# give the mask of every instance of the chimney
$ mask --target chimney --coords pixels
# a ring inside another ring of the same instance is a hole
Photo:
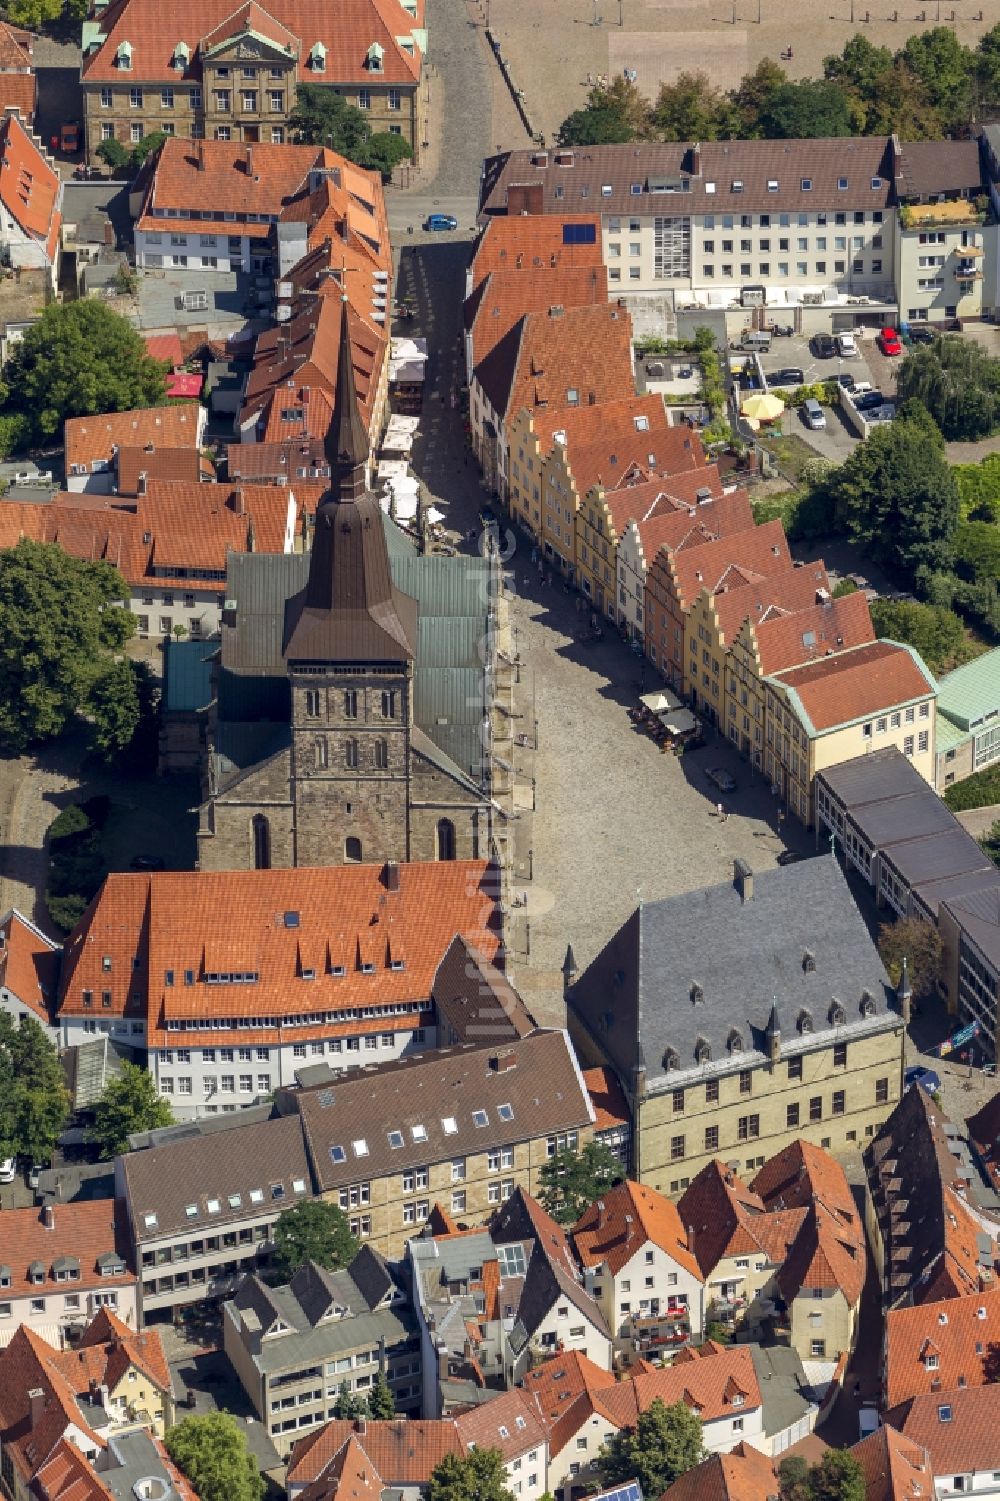
[[[204,144],[202,140],[196,141],[196,167],[199,172],[205,171]]]
[[[578,976],[579,972],[572,946],[568,945],[562,967],[563,981],[563,993],[565,999]]]
[[[398,892],[400,888],[400,874],[399,863],[393,860],[385,861],[383,872],[383,880],[386,890],[392,892]]]
[[[42,1422],[46,1406],[46,1395],[44,1390],[40,1388],[29,1389],[28,1396],[30,1407],[30,1425],[32,1430],[36,1429]]]
[[[905,1025],[909,1025],[911,1019],[912,1003],[912,990],[909,978],[907,957],[903,956],[901,974],[896,993],[900,1012]]]
[[[246,158],[245,171],[248,176],[253,176],[253,158],[252,145],[247,144],[246,149]]]
[[[766,1030],[766,1039],[770,1064],[774,1065],[779,1062],[781,1054],[781,1028],[777,1008],[776,996],[773,1000]]]
[[[598,1228],[603,1229],[605,1223],[606,1205],[603,1199],[597,1200],[598,1222]]]
[[[497,1073],[505,1073],[514,1069],[518,1063],[513,1048],[507,1048],[490,1056],[489,1065],[491,1071]]]
[[[106,220],[104,227],[104,233],[103,235],[104,245],[109,248],[114,248],[115,242],[115,230],[111,220]]]
[[[632,1092],[634,1101],[639,1102],[645,1097],[646,1091],[646,1070],[644,1065],[638,1064],[633,1067],[632,1072]]]
[[[751,901],[753,896],[753,872],[748,862],[741,858],[736,858],[734,862],[734,884],[741,897],[741,901],[745,904]]]
[[[147,481],[148,477],[146,471],[142,471],[138,474],[137,481],[137,497],[145,497],[147,493]]]
[[[55,1220],[54,1207],[48,1204],[43,1207],[42,1216],[43,1224],[46,1230],[55,1230]]]

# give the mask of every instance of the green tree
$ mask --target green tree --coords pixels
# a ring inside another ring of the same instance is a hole
[[[117,653],[134,631],[134,616],[116,602],[127,597],[127,586],[111,564],[73,558],[56,545],[23,540],[14,548],[0,553],[0,741],[9,752],[20,753],[30,744],[58,736],[77,712],[88,712],[96,685],[106,671],[112,654]]]
[[[49,1162],[69,1113],[69,1096],[57,1051],[35,1018],[26,1015],[17,1024],[8,1013],[0,1013],[0,1155],[20,1155],[34,1162]]]
[[[289,127],[295,139],[301,143],[327,147],[353,160],[355,152],[367,141],[371,133],[369,124],[363,113],[331,88],[320,85],[300,84],[297,89],[295,107],[289,118]]]
[[[284,1278],[290,1277],[305,1261],[312,1261],[330,1270],[336,1270],[349,1264],[358,1251],[358,1242],[351,1233],[347,1217],[337,1205],[321,1200],[307,1200],[283,1211],[275,1223],[273,1234],[275,1270]]]
[[[134,1133],[166,1127],[173,1123],[173,1114],[169,1102],[157,1093],[153,1077],[146,1069],[126,1061],[122,1063],[119,1074],[108,1082],[94,1108],[94,1122],[88,1138],[98,1146],[102,1159],[109,1159],[127,1150],[129,1136]]]
[[[676,1479],[699,1463],[704,1456],[700,1417],[681,1399],[668,1407],[657,1397],[645,1412],[640,1414],[635,1429],[619,1429],[599,1452],[597,1463],[602,1482],[606,1487],[637,1479],[643,1496],[659,1497]]]
[[[732,104],[725,94],[711,82],[706,73],[684,71],[671,83],[663,82],[651,112],[651,126],[658,137],[668,141],[696,141],[715,140],[730,133],[734,113]]]
[[[958,516],[958,494],[955,479],[945,457],[941,436],[925,413],[909,404],[899,410],[896,422],[880,425],[829,478],[836,525],[865,546],[873,558],[899,573],[907,581],[913,581],[920,569],[939,570],[950,567],[953,538]]]
[[[954,31],[949,26],[941,25],[908,37],[902,52],[902,57],[923,85],[931,105],[940,112],[946,124],[966,122],[972,100],[972,87],[975,74],[975,59],[971,51],[959,42]]]
[[[374,1386],[370,1389],[368,1400],[368,1408],[371,1418],[377,1420],[385,1420],[392,1419],[396,1414],[395,1399],[384,1373],[380,1371]]]
[[[867,1490],[863,1469],[857,1459],[848,1450],[828,1449],[818,1461],[810,1468],[808,1480],[808,1501],[865,1501]]]
[[[99,143],[96,149],[97,156],[114,171],[120,171],[126,166],[130,158],[130,154],[127,148],[114,137]]]
[[[757,137],[762,133],[761,118],[772,95],[788,81],[786,72],[770,58],[764,58],[751,73],[744,75],[738,87],[731,95],[731,101],[736,111],[739,124],[738,135],[746,137]]]
[[[956,571],[960,577],[970,580],[995,580],[1000,578],[1000,525],[983,521],[960,523],[955,532],[954,546]]]
[[[808,1501],[808,1491],[809,1463],[800,1456],[788,1456],[781,1461],[778,1468],[781,1501]]]
[[[369,1416],[369,1406],[364,1397],[351,1391],[345,1378],[339,1386],[334,1406],[334,1412],[337,1419],[344,1421],[352,1421],[356,1419]]]
[[[880,928],[878,940],[879,954],[893,984],[898,985],[901,975],[903,958],[907,960],[908,975],[913,992],[917,998],[930,997],[935,993],[941,967],[943,950],[941,937],[935,925],[914,917],[907,917],[883,924]]]
[[[91,721],[92,737],[97,750],[108,760],[131,744],[139,723],[140,705],[135,664],[125,658],[109,661],[92,685],[88,705],[88,716]]]
[[[166,387],[164,365],[148,356],[144,342],[132,325],[101,301],[86,299],[50,305],[15,347],[3,374],[11,392],[11,404],[31,420],[35,436],[42,441],[58,433],[66,418],[156,405],[164,402]]]
[[[1000,101],[1000,22],[981,37],[975,51],[975,69],[977,85],[982,103],[989,105]]]
[[[839,85],[828,80],[807,80],[788,82],[775,89],[767,99],[761,114],[760,124],[765,138],[796,138],[845,137],[852,134],[853,123],[847,97]]]
[[[851,577],[844,577],[838,582],[833,591],[833,598],[843,598],[858,591],[858,586]]]
[[[879,638],[898,641],[911,646],[917,651],[934,672],[940,672],[959,663],[965,656],[966,639],[963,624],[957,615],[949,609],[916,601],[879,598],[871,602],[871,615],[876,634]]]
[[[464,1455],[449,1453],[437,1464],[431,1474],[426,1501],[515,1501],[506,1483],[507,1478],[502,1454],[499,1449],[483,1449],[477,1448]]]
[[[540,1172],[540,1201],[544,1209],[560,1224],[573,1225],[586,1208],[617,1182],[621,1182],[625,1175],[621,1163],[604,1143],[590,1140],[580,1151],[569,1149],[558,1152],[544,1163]]]
[[[188,1417],[165,1433],[164,1443],[170,1457],[190,1482],[201,1501],[263,1501],[266,1487],[256,1460],[248,1451],[244,1429],[229,1412],[218,1411]]]
[[[413,154],[410,145],[402,136],[387,132],[379,132],[371,135],[365,143],[357,148],[354,159],[358,165],[368,170],[380,172],[384,183],[391,179],[393,169],[403,161],[411,159]]]
[[[978,439],[989,435],[1000,423],[1000,362],[975,343],[955,336],[938,339],[937,344],[916,349],[902,362],[897,378],[897,391],[900,402],[915,399],[923,404],[947,439]]]
[[[14,26],[37,32],[59,20],[64,10],[63,0],[5,0],[3,7],[3,18]]]
[[[133,172],[137,172],[149,156],[159,151],[167,137],[164,131],[154,131],[142,138],[130,151],[128,159],[129,167]]]
[[[985,834],[978,841],[985,854],[995,864],[1000,866],[1000,820],[996,820]]]
[[[21,412],[8,412],[0,416],[0,460],[6,460],[13,454],[27,447],[30,440],[31,426],[29,419]]]
[[[625,142],[647,134],[649,126],[649,103],[634,85],[620,76],[606,86],[594,86],[588,93],[586,106],[567,117],[559,128],[557,139],[563,145],[609,144]]]

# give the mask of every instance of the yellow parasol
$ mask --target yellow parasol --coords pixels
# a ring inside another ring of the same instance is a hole
[[[745,399],[740,407],[744,416],[764,421],[771,421],[781,416],[785,408],[784,402],[779,398],[771,394],[753,394]]]

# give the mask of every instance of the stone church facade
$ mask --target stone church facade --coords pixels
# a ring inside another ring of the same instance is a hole
[[[368,439],[358,411],[349,343],[341,342],[334,420],[326,443],[332,487],[318,506],[312,551],[305,555],[232,555],[208,728],[198,838],[201,869],[258,868],[421,860],[490,859],[507,868],[507,813],[496,788],[492,741],[497,653],[506,627],[500,565],[494,558],[421,557],[366,489]]]

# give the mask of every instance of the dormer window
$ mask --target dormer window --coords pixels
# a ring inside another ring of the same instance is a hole
[[[875,1015],[875,1002],[873,996],[867,991],[863,991],[860,1003],[860,1013],[862,1017],[867,1018]]]
[[[366,57],[366,61],[365,65],[368,70],[374,72],[383,72],[384,50],[378,43],[373,43],[369,48]]]
[[[185,42],[179,41],[175,47],[171,63],[173,67],[180,70],[184,70],[188,66],[190,59],[190,48]]]
[[[117,48],[115,56],[115,66],[121,70],[128,71],[132,70],[133,60],[133,53],[131,44],[127,41],[123,41]]]
[[[832,1001],[828,1013],[829,1020],[832,1025],[837,1026],[843,1025],[846,1020],[846,1014],[842,1005],[836,1001]]]
[[[702,1003],[704,999],[703,987],[696,982],[691,985],[689,994],[692,1003],[696,1005]]]
[[[695,1046],[695,1058],[698,1063],[706,1063],[711,1060],[711,1049],[710,1045],[706,1039],[702,1037],[698,1037]]]
[[[321,73],[326,71],[326,47],[320,42],[316,42],[311,49],[309,57],[309,66],[312,71]]]
[[[807,950],[803,955],[802,966],[804,973],[814,973],[816,969],[816,963],[814,955]]]
[[[679,1056],[676,1050],[672,1047],[669,1047],[664,1051],[662,1063],[664,1069],[667,1073],[679,1067]]]
[[[737,1028],[731,1028],[727,1038],[727,1046],[730,1053],[743,1052],[743,1039],[741,1034]]]
[[[797,1021],[797,1025],[798,1029],[801,1034],[810,1033],[814,1030],[811,1015],[807,1010],[803,1009],[799,1013]]]

